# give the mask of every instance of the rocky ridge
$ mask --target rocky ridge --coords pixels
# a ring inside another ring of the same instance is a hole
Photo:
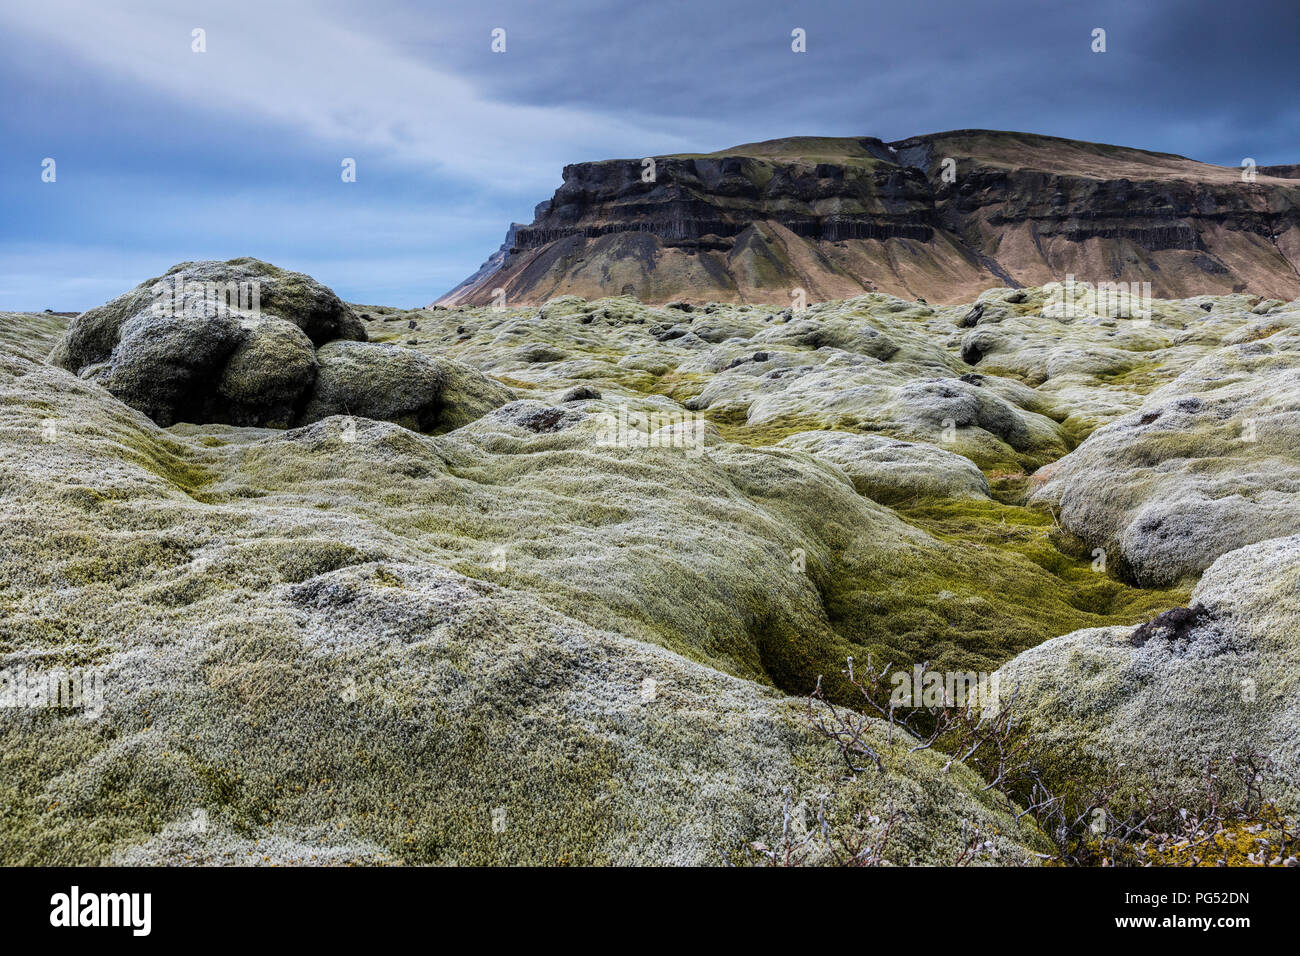
[[[501,251],[435,304],[489,304],[499,288],[511,305],[536,304],[565,293],[594,297],[630,294],[653,304],[681,298],[788,305],[796,288],[810,301],[846,298],[875,291],[948,303],[967,301],[994,284],[1015,288],[1065,280],[1149,282],[1156,297],[1241,292],[1291,299],[1300,293],[1300,190],[1291,167],[1261,167],[1252,175],[1168,154],[1012,132],[961,130],[886,143],[874,138],[795,137],[741,146],[713,153],[655,157],[652,171],[638,158],[565,166],[562,185],[528,225],[513,224]]]

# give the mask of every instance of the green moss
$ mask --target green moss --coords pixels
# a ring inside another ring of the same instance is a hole
[[[494,375],[495,380],[512,388],[527,390],[534,390],[546,387],[538,383],[526,381],[509,376],[501,375]]]
[[[1061,629],[1061,633],[1087,626],[1137,623],[1150,615],[1178,605],[1188,597],[1183,588],[1151,589],[1133,587],[1113,577],[1114,568],[1094,568],[1095,558],[1083,542],[1059,527],[1047,512],[1017,503],[1017,492],[993,482],[994,496],[1005,496],[1006,501],[934,501],[900,509],[901,516],[939,538],[958,544],[996,548],[1021,563],[1026,562],[1054,576],[1062,600],[1074,607],[1106,618]]]
[[[666,396],[680,403],[684,403],[700,394],[709,381],[710,376],[698,373],[684,373],[672,371],[659,376],[644,387],[637,390],[647,394],[656,394]]]
[[[123,435],[125,446],[131,453],[125,457],[136,462],[187,494],[193,496],[213,480],[213,474],[207,466],[192,460],[193,453],[189,446],[177,442],[151,439],[143,436]]]
[[[945,500],[916,503],[896,509],[903,518],[949,546],[941,550],[904,553],[893,561],[869,561],[846,555],[843,564],[828,570],[821,584],[827,611],[837,632],[854,647],[859,660],[869,651],[877,663],[907,667],[923,661],[942,671],[991,671],[1016,654],[1058,635],[1087,627],[1138,623],[1187,600],[1187,591],[1180,588],[1149,590],[1132,587],[1103,572],[1093,570],[1091,557],[1077,553],[1078,543],[1062,539],[1048,516],[1019,506],[995,502]]]
[[[757,447],[772,446],[790,436],[801,432],[819,430],[833,430],[823,420],[802,416],[782,416],[763,423],[751,425],[746,422],[747,412],[743,410],[721,411],[709,410],[704,413],[706,418],[715,424],[724,440]],[[857,429],[841,429],[849,432]]]
[[[295,538],[284,540],[261,541],[246,549],[242,560],[255,562],[259,565],[271,568],[282,582],[297,583],[334,570],[383,558],[384,554],[342,542],[320,538]]]
[[[22,313],[0,312],[0,345],[6,350],[36,361],[41,361],[49,354],[66,330],[70,318],[47,313]]]
[[[1117,386],[1139,394],[1147,394],[1172,380],[1173,376],[1164,362],[1158,360],[1136,361],[1136,362],[1118,371],[1107,373],[1100,373],[1095,376],[1100,384]]]
[[[66,717],[54,709],[39,709],[19,720],[9,720],[0,725],[0,853],[0,863],[7,865],[85,865],[104,861],[104,854],[115,846],[148,838],[175,812],[177,802],[186,803],[187,771],[181,758],[155,752],[144,738],[123,746],[124,736],[98,722]],[[50,783],[75,769],[83,773],[82,785],[60,798],[47,796]]]
[[[95,550],[88,554],[80,554],[63,565],[62,571],[70,583],[83,586],[102,584],[123,587],[164,568],[174,567],[190,561],[190,550],[183,542],[167,539],[150,539],[135,535],[123,538],[101,538],[97,540]]]
[[[1128,458],[1135,467],[1155,467],[1166,461],[1181,459],[1203,460],[1227,457],[1240,450],[1242,443],[1239,434],[1225,434],[1206,428],[1150,430],[1128,448]]]
[[[1030,468],[1065,448],[1018,456],[986,446],[992,502],[918,497],[888,510],[861,498],[831,469],[772,445],[798,430],[884,432],[904,426],[861,402],[854,420],[792,416],[750,426],[736,396],[708,415],[729,440],[695,459],[660,450],[633,453],[594,445],[581,423],[551,434],[469,427],[440,439],[367,424],[350,444],[320,428],[289,434],[160,432],[88,395],[49,388],[31,409],[84,423],[59,470],[55,493],[32,495],[30,523],[8,522],[0,578],[0,652],[44,653],[43,661],[70,666],[133,650],[141,685],[122,689],[103,728],[38,714],[0,723],[0,861],[100,862],[205,808],[218,826],[248,841],[311,830],[310,846],[377,847],[392,858],[419,863],[596,863],[683,846],[683,834],[767,830],[760,804],[787,783],[845,784],[784,716],[776,692],[684,664],[681,657],[802,695],[824,674],[836,700],[856,702],[837,675],[846,655],[902,666],[925,659],[940,670],[991,670],[1019,651],[1082,626],[1136,622],[1187,600],[1185,590],[1138,590],[1093,569],[1090,551],[1025,502]],[[640,323],[667,319],[636,305],[567,301],[542,312],[434,313],[421,316],[421,340],[478,321],[462,353],[487,368],[521,368],[498,327],[506,321],[541,330],[516,342],[555,345],[568,327],[597,344],[565,345],[566,361],[533,365],[516,387],[550,393],[586,381],[685,402],[699,395],[710,375],[673,371],[683,352],[651,343]],[[969,810],[994,809],[980,782],[897,752],[890,758],[910,776],[899,798],[917,815],[911,847],[931,845]],[[881,793],[865,779],[849,783],[834,812],[882,811]],[[1094,770],[1079,752],[1056,755],[1050,772],[1062,780]],[[648,674],[665,675],[656,706],[637,704],[637,685]],[[1188,452],[1183,436],[1144,454],[1154,464]],[[941,367],[886,368],[899,382]],[[515,590],[440,575],[449,567]],[[493,807],[508,810],[505,833],[492,830]],[[791,565],[793,551],[806,552],[806,570]],[[725,311],[704,324],[740,321]]]

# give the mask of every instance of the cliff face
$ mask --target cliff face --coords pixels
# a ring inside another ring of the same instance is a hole
[[[533,224],[513,227],[500,253],[438,303],[486,304],[500,288],[510,304],[536,304],[566,292],[591,297],[631,293],[650,303],[675,299],[782,303],[802,288],[809,302],[878,291],[943,303],[970,298],[989,286],[1039,285],[1072,274],[1081,281],[1149,282],[1158,298],[1243,291],[1289,299],[1300,294],[1300,185],[1290,167],[1260,167],[1253,182],[1243,182],[1239,169],[1207,165],[1173,155],[1017,133],[957,130],[888,144],[874,138],[793,138],[743,146],[713,154],[656,157],[652,181],[645,181],[641,159],[571,164],[553,198],[539,206]]]

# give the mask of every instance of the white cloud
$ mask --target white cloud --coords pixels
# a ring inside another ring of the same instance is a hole
[[[581,158],[600,158],[614,148],[635,156],[690,149],[696,136],[673,135],[651,120],[639,121],[631,111],[620,110],[617,116],[568,107],[509,104],[488,99],[466,79],[403,50],[400,41],[357,32],[321,4],[299,1],[267,4],[238,0],[183,9],[163,0],[132,0],[111,4],[88,4],[74,0],[44,0],[40,3],[0,5],[0,22],[6,31],[58,48],[65,68],[76,69],[78,60],[107,74],[213,115],[213,122],[229,122],[236,134],[240,118],[255,119],[337,147],[341,155],[407,163],[490,186],[544,189],[555,183],[561,166]],[[190,51],[192,28],[206,30],[207,53]],[[503,69],[510,69],[508,53],[499,55]],[[484,35],[484,57],[491,55]]]

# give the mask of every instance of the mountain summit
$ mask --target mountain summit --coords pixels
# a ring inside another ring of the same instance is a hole
[[[703,154],[601,161],[566,166],[562,185],[528,225],[512,224],[504,245],[477,272],[434,303],[483,305],[502,289],[509,304],[537,304],[568,292],[589,298],[630,293],[651,304],[674,300],[787,303],[797,288],[811,301],[850,297],[870,290],[946,303],[971,299],[987,287],[1040,285],[1072,274],[1083,281],[1148,281],[1157,297],[1247,292],[1290,299],[1300,294],[1300,166],[1239,169],[1201,163],[1180,156],[1015,132],[960,130],[887,143],[875,138],[790,137]]]

